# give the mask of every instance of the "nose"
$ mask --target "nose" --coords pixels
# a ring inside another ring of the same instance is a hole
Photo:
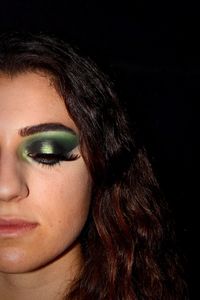
[[[7,156],[6,158],[5,156],[0,158],[0,201],[9,201],[13,200],[18,201],[22,199],[27,197],[29,193],[29,190],[24,177],[17,164],[17,163],[13,157],[12,158]]]

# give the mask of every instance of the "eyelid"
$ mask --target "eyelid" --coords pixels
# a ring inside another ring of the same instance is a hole
[[[19,145],[18,152],[19,156],[23,159],[27,159],[28,154],[31,150],[28,149],[35,146],[33,145],[37,143],[40,145],[40,143],[46,144],[50,146],[55,144],[60,145],[61,148],[65,149],[66,152],[69,152],[75,148],[79,143],[79,136],[71,132],[65,131],[46,131],[48,132],[37,133],[24,139],[22,143]],[[39,149],[37,153],[40,153]],[[37,152],[37,149],[34,151]]]

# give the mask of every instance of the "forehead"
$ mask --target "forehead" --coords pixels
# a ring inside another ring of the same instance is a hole
[[[11,77],[0,73],[0,129],[10,128],[14,127],[15,129],[46,122],[59,122],[70,127],[76,131],[77,129],[73,121],[68,113],[64,102],[54,87],[51,79],[47,75],[40,73],[24,73]]]

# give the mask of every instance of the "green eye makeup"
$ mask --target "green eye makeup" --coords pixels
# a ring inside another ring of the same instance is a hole
[[[18,152],[21,158],[28,161],[32,160],[39,163],[46,165],[54,165],[63,161],[71,161],[77,159],[78,157],[77,155],[73,154],[72,150],[76,148],[79,143],[78,136],[70,131],[45,131],[47,132],[36,133],[25,139],[25,141],[19,146]]]

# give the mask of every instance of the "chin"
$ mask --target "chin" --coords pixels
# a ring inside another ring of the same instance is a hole
[[[30,272],[39,268],[41,263],[34,261],[31,260],[32,256],[20,249],[6,248],[8,249],[0,250],[0,272],[5,273],[15,274]]]

